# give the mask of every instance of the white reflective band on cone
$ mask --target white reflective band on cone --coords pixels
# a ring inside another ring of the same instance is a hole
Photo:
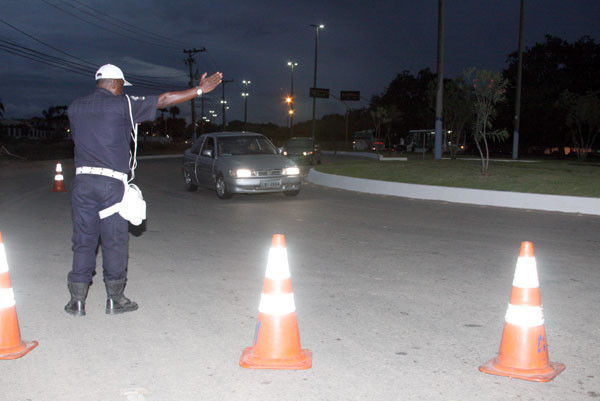
[[[271,315],[279,316],[288,314],[296,311],[293,293],[285,294],[268,294],[262,293],[260,302],[259,307],[259,312]]]
[[[516,266],[513,284],[514,287],[525,288],[539,288],[539,283],[537,271],[537,267],[535,257],[519,257]]]
[[[55,176],[55,180],[59,180],[60,181],[64,180],[64,178],[62,174],[58,174]]]
[[[0,309],[11,307],[15,305],[14,293],[12,288],[8,288],[6,289],[0,289]]]
[[[275,280],[280,280],[290,278],[290,273],[289,268],[286,248],[276,247],[270,249],[268,259],[267,267],[265,277]]]
[[[0,273],[9,272],[6,256],[4,245],[3,243],[0,243]]]
[[[544,324],[544,320],[542,307],[538,306],[520,306],[509,304],[505,317],[505,322],[522,327],[536,327]]]
[[[64,171],[62,169],[62,165],[59,163],[58,163],[56,168],[56,172],[60,172]]]

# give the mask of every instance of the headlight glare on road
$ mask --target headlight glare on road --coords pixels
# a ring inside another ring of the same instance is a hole
[[[236,172],[236,176],[239,178],[244,178],[251,177],[251,171],[248,169],[237,169]]]
[[[284,176],[285,175],[299,175],[300,171],[298,167],[290,167],[283,169]]]

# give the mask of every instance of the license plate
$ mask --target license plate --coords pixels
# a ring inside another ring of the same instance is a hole
[[[260,186],[262,188],[277,188],[281,186],[281,180],[263,180],[265,181],[261,181]]]

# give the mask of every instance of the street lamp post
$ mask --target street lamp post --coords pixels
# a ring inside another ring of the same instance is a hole
[[[246,129],[247,119],[247,99],[249,95],[248,90],[247,88],[250,83],[251,85],[251,81],[243,80],[242,82],[245,87],[245,92],[241,93],[244,98],[244,129]]]
[[[316,88],[317,76],[317,57],[318,41],[318,37],[319,29],[324,29],[325,26],[322,24],[318,25],[312,24],[310,26],[315,28],[316,35],[315,38],[315,50],[314,75],[313,88]],[[315,119],[316,101],[316,97],[313,97],[312,123],[312,139],[314,144],[315,138],[315,126],[316,122]]]
[[[299,64],[296,62],[288,61],[287,65],[290,66],[291,70],[291,85],[290,100],[289,105],[290,103],[290,109],[289,113],[290,117],[290,139],[293,135],[293,126],[294,104],[294,68]]]

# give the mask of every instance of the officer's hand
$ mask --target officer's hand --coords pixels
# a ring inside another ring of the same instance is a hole
[[[202,76],[199,83],[198,87],[202,90],[203,93],[208,93],[215,89],[222,81],[223,75],[221,72],[217,72],[208,77],[206,71]]]

